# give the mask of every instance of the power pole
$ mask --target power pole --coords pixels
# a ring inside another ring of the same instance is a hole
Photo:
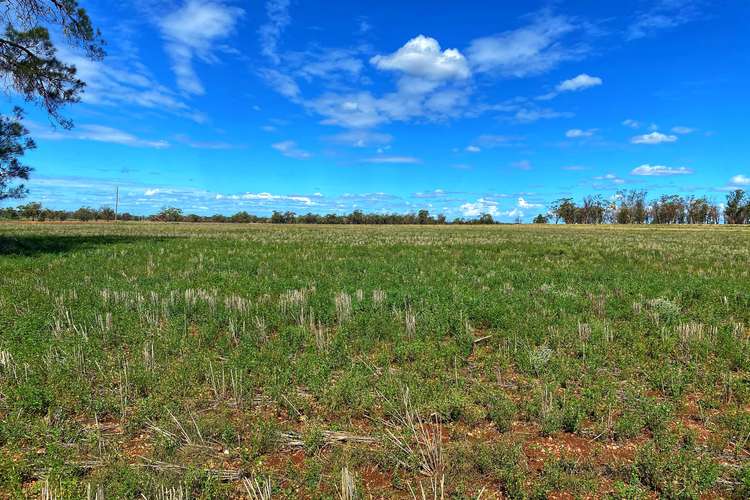
[[[116,222],[118,217],[119,203],[119,186],[117,186],[116,189],[116,197],[115,210],[115,214],[114,221]]]

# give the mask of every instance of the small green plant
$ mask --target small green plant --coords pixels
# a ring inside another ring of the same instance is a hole
[[[487,405],[487,415],[494,424],[499,432],[506,432],[510,430],[517,413],[517,408],[515,403],[510,398],[503,394],[499,394],[491,398]]]

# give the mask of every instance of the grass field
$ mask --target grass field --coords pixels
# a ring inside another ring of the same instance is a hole
[[[0,235],[0,497],[45,496],[59,498],[265,498],[269,487],[273,498],[424,498],[457,498],[702,498],[750,496],[750,230],[730,227],[562,227],[550,226],[400,227],[147,224],[1,224]]]

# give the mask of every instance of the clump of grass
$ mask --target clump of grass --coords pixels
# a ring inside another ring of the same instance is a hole
[[[487,415],[494,424],[499,432],[506,432],[510,430],[513,422],[517,414],[517,406],[510,398],[503,394],[499,394],[491,397],[487,405]]]
[[[433,478],[442,473],[445,468],[442,438],[442,426],[439,420],[435,423],[426,423],[413,407],[408,387],[403,390],[400,408],[395,415],[398,427],[392,425],[387,430],[387,435],[390,440],[407,458],[409,462],[416,463],[420,473]],[[410,468],[410,463],[400,461],[403,466]]]
[[[335,295],[335,305],[337,318],[339,323],[341,324],[349,320],[352,314],[352,305],[351,296],[345,292],[341,292]]]

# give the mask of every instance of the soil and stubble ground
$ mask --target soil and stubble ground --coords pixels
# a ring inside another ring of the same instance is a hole
[[[736,227],[577,227],[545,226],[401,227],[174,224],[36,224],[0,223],[0,498],[228,498],[329,498],[628,498],[747,498],[750,494],[750,230]]]

